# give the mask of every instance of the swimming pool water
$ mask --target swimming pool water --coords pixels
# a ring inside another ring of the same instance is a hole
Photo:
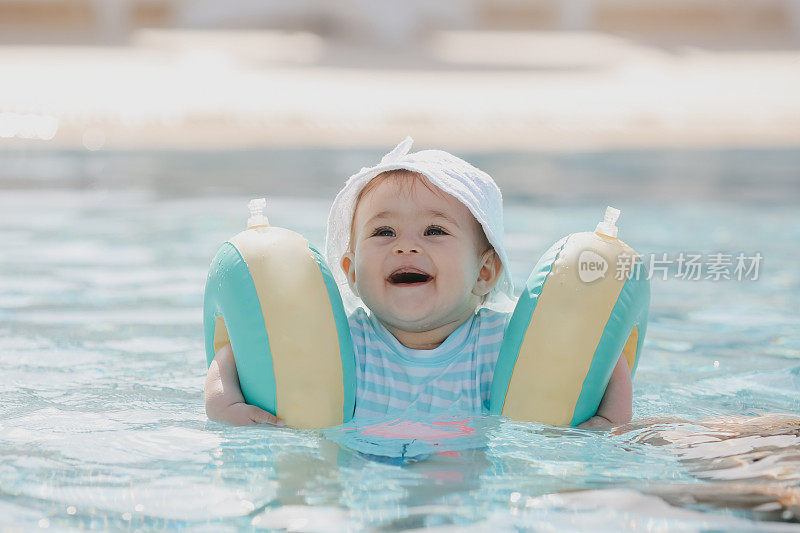
[[[522,423],[487,416],[463,422],[476,430],[467,438],[439,439],[434,450],[425,439],[359,444],[343,428],[315,433],[266,427],[236,428],[207,421],[203,408],[204,358],[201,321],[202,293],[208,266],[221,241],[244,228],[249,197],[267,195],[270,222],[301,232],[321,247],[330,200],[347,175],[377,157],[370,151],[279,151],[221,154],[164,154],[0,153],[0,526],[2,530],[154,529],[334,531],[368,529],[458,529],[764,531],[797,531],[800,514],[800,267],[800,155],[795,151],[543,155],[476,154],[470,159],[494,175],[506,194],[506,239],[515,284],[520,287],[539,255],[564,234],[593,229],[608,204],[621,208],[620,237],[643,253],[762,254],[759,280],[675,280],[676,266],[671,264],[666,281],[654,278],[647,342],[634,382],[634,421],[611,434]]]

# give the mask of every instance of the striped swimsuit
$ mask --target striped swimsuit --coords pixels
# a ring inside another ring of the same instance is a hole
[[[477,415],[487,408],[491,383],[504,332],[510,315],[482,307],[468,320],[448,336],[440,346],[431,350],[416,350],[405,347],[375,318],[359,307],[348,318],[356,356],[357,370],[356,416],[380,417],[414,410],[420,413],[434,413],[454,410]]]

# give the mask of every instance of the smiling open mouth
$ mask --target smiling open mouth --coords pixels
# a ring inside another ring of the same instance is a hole
[[[432,277],[423,273],[410,271],[412,272],[397,272],[390,275],[388,279],[390,283],[398,285],[411,285],[425,283],[431,280]]]

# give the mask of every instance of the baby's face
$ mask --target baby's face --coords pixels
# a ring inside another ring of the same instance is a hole
[[[480,225],[465,206],[453,197],[442,192],[434,193],[421,183],[402,183],[388,178],[364,196],[358,204],[354,218],[350,252],[346,253],[341,264],[354,290],[376,317],[384,323],[406,331],[427,331],[455,321],[464,320],[474,313],[480,297],[491,289],[496,279],[478,280],[487,274],[482,267],[484,258],[493,254]]]

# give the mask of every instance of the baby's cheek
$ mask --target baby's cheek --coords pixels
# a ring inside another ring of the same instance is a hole
[[[366,287],[373,286],[381,281],[377,269],[369,261],[365,261],[363,257],[362,260],[358,265],[356,272],[356,283]]]

